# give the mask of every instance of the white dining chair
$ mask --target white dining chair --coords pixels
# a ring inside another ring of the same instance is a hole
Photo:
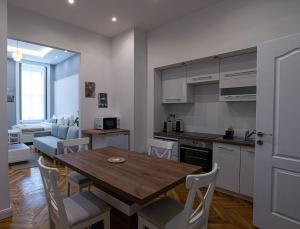
[[[148,154],[149,156],[153,155],[158,157],[161,158],[166,158],[169,160],[171,159],[172,155],[172,151],[175,143],[172,141],[168,141],[156,139],[150,139],[152,138],[148,139]]]
[[[206,229],[208,224],[208,219],[209,211],[215,187],[216,178],[219,170],[219,166],[215,163],[212,171],[206,174],[188,175],[186,179],[186,186],[189,191],[185,205],[182,204],[168,197],[163,198],[147,206],[138,212],[138,221],[139,229],[143,229],[146,227],[149,229],[200,229]],[[193,209],[193,205],[195,198],[198,198],[199,204],[196,209]],[[199,189],[203,187],[208,187],[204,197]]]
[[[83,175],[77,172],[73,171],[68,172],[70,171],[69,170],[66,166],[66,178],[67,192],[67,196],[70,196],[70,189],[71,184],[77,187],[77,192],[81,192],[83,188],[88,188],[88,191],[90,191],[90,186],[92,185],[92,181]],[[59,152],[68,153],[72,153],[77,152],[81,150],[88,150],[89,140],[89,138],[80,138],[76,139],[70,139],[57,142],[58,146]]]
[[[86,192],[78,193],[70,197],[63,199],[61,195],[61,191],[58,186],[59,176],[59,172],[57,168],[52,168],[45,166],[44,161],[42,156],[38,160],[38,164],[42,179],[45,191],[49,214],[50,229],[58,228],[65,229],[82,229],[101,221],[105,222],[104,223],[104,229],[110,229],[110,213],[111,207],[91,192]]]

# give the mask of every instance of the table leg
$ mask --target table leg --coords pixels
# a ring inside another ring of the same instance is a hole
[[[66,179],[65,177],[66,181],[66,196],[69,196],[70,194],[70,188],[68,180],[69,169],[66,165],[65,167],[65,173]]]
[[[113,229],[138,229],[138,218],[137,214],[131,215],[133,216],[128,216],[123,213],[115,208],[112,208],[110,214],[110,228]],[[103,222],[99,222],[99,223],[93,225],[92,228],[93,229],[104,229]]]
[[[89,135],[89,140],[90,138],[89,145],[89,149],[92,150],[93,148],[93,136],[91,135]]]
[[[130,150],[130,132],[128,135],[128,150]]]

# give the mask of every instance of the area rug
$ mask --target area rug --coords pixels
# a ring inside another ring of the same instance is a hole
[[[11,164],[10,165],[11,168],[15,170],[17,170],[29,168],[38,167],[38,163],[37,161],[39,157],[39,155],[35,153],[32,153],[32,155],[28,161],[15,163]]]

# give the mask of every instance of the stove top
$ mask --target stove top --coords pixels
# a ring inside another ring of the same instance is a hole
[[[185,136],[195,137],[203,139],[215,139],[221,137],[222,135],[215,134],[205,133],[195,133],[190,132],[182,134]]]

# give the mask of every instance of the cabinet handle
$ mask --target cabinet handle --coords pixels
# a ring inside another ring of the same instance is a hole
[[[245,98],[254,98],[257,96],[254,94],[252,95],[248,94],[246,95],[232,95],[224,96],[224,98],[228,99],[232,99],[232,98],[236,99]]]
[[[235,73],[225,74],[224,77],[230,77],[241,76],[245,75],[256,74],[256,73],[255,69],[254,71],[248,71]]]
[[[205,76],[201,77],[192,77],[193,82],[194,81],[201,80],[211,79],[213,77],[211,76]]]
[[[170,101],[168,102],[175,101],[181,101],[181,99],[165,99],[166,102]]]
[[[227,148],[223,147],[220,147],[219,145],[218,149],[220,149],[228,151],[235,151],[232,149]]]
[[[254,155],[255,151],[247,150],[246,150],[246,152],[251,153],[253,153]]]

